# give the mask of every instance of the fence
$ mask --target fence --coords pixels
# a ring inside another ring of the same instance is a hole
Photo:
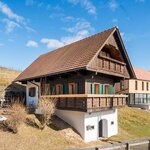
[[[79,149],[77,150],[150,150],[150,138],[145,138],[147,139],[140,139],[131,141],[121,142],[115,143],[117,142],[110,144],[106,144],[108,145],[94,147]]]

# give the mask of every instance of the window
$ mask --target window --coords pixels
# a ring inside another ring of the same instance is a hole
[[[135,81],[135,90],[138,90],[138,81]]]
[[[53,86],[55,85],[51,86],[51,94],[54,95],[55,93],[55,86]]]
[[[51,93],[50,87],[50,83],[45,80],[47,79],[43,78],[42,79],[40,82],[41,83],[40,86],[41,91],[41,95],[50,95]]]
[[[63,94],[63,85],[59,84],[57,84],[56,87],[56,94]]]
[[[120,83],[120,90],[123,91],[124,91],[124,82],[122,80]]]
[[[96,82],[95,87],[95,94],[99,94],[100,87],[98,82],[97,84]]]
[[[147,91],[149,91],[149,82],[147,82]]]
[[[89,130],[93,130],[94,129],[94,125],[90,126],[92,125],[87,125],[86,128],[87,132]]]
[[[78,83],[69,83],[69,94],[78,94],[79,93],[78,88]]]
[[[142,82],[142,90],[144,90],[144,82]]]
[[[93,83],[89,86],[92,86],[90,87],[91,89],[91,94],[113,94],[114,88],[113,90],[113,85],[107,84]]]
[[[35,97],[36,93],[36,88],[35,87],[31,87],[30,89],[29,87],[29,96],[31,97]]]

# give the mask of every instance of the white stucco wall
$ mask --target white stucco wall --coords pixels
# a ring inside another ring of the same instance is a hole
[[[83,139],[84,139],[84,112],[75,111],[61,110],[56,110],[56,115],[66,122],[74,128],[76,129]]]
[[[82,112],[73,111],[63,110],[58,110],[56,111],[56,115],[65,121],[73,127],[79,132],[81,136],[84,140],[86,142],[95,141],[99,139],[99,121],[103,119],[105,119],[105,121],[103,123],[103,137],[107,137],[106,138],[117,134],[118,132],[117,112],[117,109],[113,110],[111,110],[105,111],[88,113]],[[95,127],[93,128],[95,129],[87,130],[87,126]],[[111,122],[115,123],[112,126]]]
[[[85,117],[84,121],[85,125],[85,139],[84,139],[86,142],[91,141],[98,140],[99,138],[99,121],[105,119],[106,121],[106,125],[104,120],[103,125],[103,137],[106,137],[107,138],[114,135],[118,134],[118,124],[117,109],[113,110],[111,110],[98,112],[94,112],[90,114],[89,113],[85,113]],[[87,125],[93,125],[95,126],[94,130],[91,130],[87,131],[86,128]],[[111,123],[112,122],[115,124],[111,125]]]
[[[37,106],[39,97],[38,96],[39,92],[38,94],[39,90],[38,92],[38,86],[34,85],[36,84],[38,84],[36,85],[40,85],[40,83],[34,82],[33,83],[29,82],[27,82],[26,91],[26,105],[28,106],[32,105]],[[36,92],[35,97],[30,97],[29,94],[29,88],[32,88],[30,87],[35,87],[36,88]],[[32,84],[34,83],[35,83],[35,84]]]

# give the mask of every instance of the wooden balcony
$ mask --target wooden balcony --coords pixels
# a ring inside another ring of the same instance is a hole
[[[99,111],[107,110],[116,108],[120,108],[124,106],[125,106],[126,102],[126,95],[109,95],[91,94],[66,94],[62,95],[52,95],[40,96],[43,98],[56,98],[57,100],[57,108],[59,109],[72,110],[88,112]]]
[[[95,68],[96,69],[95,71],[101,72],[106,74],[110,74],[123,77],[129,77],[126,67],[126,64],[117,60],[103,56],[100,56],[95,62],[94,66],[91,66],[89,69]]]

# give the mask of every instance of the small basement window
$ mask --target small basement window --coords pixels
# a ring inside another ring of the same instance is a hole
[[[93,130],[94,129],[94,125],[90,126],[92,125],[90,125],[86,126],[86,128],[87,132],[89,130]]]
[[[31,97],[35,97],[36,93],[36,88],[35,87],[31,87],[30,89],[29,87],[29,96]]]
[[[111,125],[114,125],[114,121],[111,121]]]

